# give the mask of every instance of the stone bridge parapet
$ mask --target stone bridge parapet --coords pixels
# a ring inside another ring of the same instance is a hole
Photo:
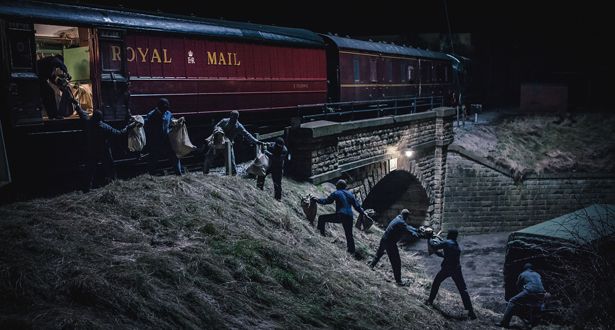
[[[297,178],[310,181],[317,184],[339,178],[348,179],[350,188],[363,200],[369,199],[369,194],[377,183],[392,171],[405,171],[411,174],[420,184],[428,196],[429,204],[425,217],[425,222],[438,227],[442,216],[443,187],[445,175],[446,147],[453,142],[453,125],[454,109],[444,107],[421,113],[377,118],[347,122],[315,121],[292,128],[289,133],[292,158],[291,173]],[[410,158],[406,156],[406,152],[411,152]]]

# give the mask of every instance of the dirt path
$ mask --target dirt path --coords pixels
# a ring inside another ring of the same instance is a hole
[[[502,313],[505,307],[503,281],[503,266],[505,254],[505,248],[509,233],[498,233],[463,236],[458,239],[462,250],[462,271],[472,300],[497,313]],[[422,262],[428,277],[433,278],[440,269],[441,258],[435,255],[427,256],[426,240],[421,240],[405,248],[408,252],[416,254]],[[443,282],[442,287],[456,294],[457,290],[452,279],[448,279]]]

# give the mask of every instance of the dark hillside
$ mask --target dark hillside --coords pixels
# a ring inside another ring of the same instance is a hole
[[[3,249],[0,259],[0,326],[14,328],[188,328],[192,329],[209,328],[412,328],[419,329],[485,327],[501,316],[478,306],[479,321],[457,320],[465,314],[457,294],[442,289],[436,304],[443,314],[421,304],[427,295],[431,280],[426,275],[418,256],[402,252],[403,276],[411,280],[412,286],[401,288],[394,285],[388,259],[384,257],[378,270],[372,272],[365,264],[374,252],[382,232],[377,227],[371,233],[354,233],[363,260],[356,260],[346,254],[341,225],[328,225],[330,236],[323,238],[306,221],[298,204],[299,196],[308,192],[324,196],[332,187],[328,185],[319,187],[284,180],[285,197],[281,203],[269,196],[272,188],[268,179],[265,194],[255,188],[254,180],[212,175],[191,174],[180,178],[141,176],[128,181],[117,181],[106,187],[85,194],[77,192],[56,197],[7,205],[0,208],[0,233]],[[320,209],[319,214],[333,209]]]

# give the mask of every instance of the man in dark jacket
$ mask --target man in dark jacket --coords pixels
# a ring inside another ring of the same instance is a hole
[[[265,176],[257,176],[257,187],[263,191],[266,176],[271,173],[274,187],[274,198],[281,201],[282,191],[281,183],[283,174],[284,164],[288,156],[288,152],[283,138],[279,137],[272,146],[265,150],[265,154],[269,157],[269,167],[266,172]]]
[[[94,111],[91,117],[80,107],[76,101],[74,103],[81,120],[84,124],[87,137],[88,148],[87,153],[88,157],[86,171],[87,173],[84,191],[88,191],[93,187],[97,165],[100,159],[103,165],[104,177],[105,182],[116,179],[116,174],[113,162],[110,139],[120,136],[125,135],[129,129],[135,126],[136,122],[131,123],[119,131],[103,121],[103,113],[99,110]]]
[[[545,292],[540,275],[532,269],[533,267],[531,263],[526,263],[523,268],[523,272],[518,276],[517,283],[517,287],[521,289],[521,292],[510,299],[507,305],[502,321],[496,324],[497,326],[508,327],[512,318],[520,306],[527,306],[527,307],[540,310],[544,302]]]
[[[336,203],[336,213],[332,214],[320,215],[318,218],[318,223],[317,227],[320,231],[321,235],[325,236],[325,225],[327,222],[334,223],[342,223],[344,230],[347,243],[347,251],[353,255],[355,252],[355,246],[352,232],[353,224],[353,217],[352,208],[353,208],[362,214],[366,214],[363,209],[356,200],[352,193],[346,190],[347,185],[344,180],[338,180],[336,184],[336,190],[326,198],[319,199],[315,198],[315,201],[320,204],[330,204],[334,202]]]
[[[171,146],[169,139],[169,133],[171,129],[171,121],[173,116],[170,110],[170,102],[165,98],[160,98],[158,102],[157,107],[152,110],[143,117],[146,134],[146,139],[150,154],[148,168],[150,174],[154,174],[159,160],[164,156],[168,158],[177,176],[182,174],[182,166],[181,162],[177,157]]]
[[[471,320],[476,318],[462,273],[461,269],[460,258],[461,250],[457,242],[458,232],[457,230],[451,229],[447,235],[447,239],[436,243],[434,239],[430,239],[429,243],[436,252],[437,255],[444,258],[441,265],[441,270],[439,271],[434,279],[431,289],[430,295],[426,303],[428,305],[432,305],[435,298],[438,292],[440,285],[446,278],[451,277],[460,293],[465,309],[468,310],[468,316]],[[442,252],[437,250],[444,250]]]
[[[393,270],[394,277],[397,284],[401,286],[405,285],[401,279],[401,261],[397,244],[401,239],[406,240],[412,237],[419,238],[415,228],[406,223],[410,213],[408,209],[403,209],[400,214],[391,221],[388,225],[385,232],[382,237],[376,255],[370,265],[370,268],[374,268],[384,253],[386,251]]]
[[[222,129],[225,135],[231,142],[231,167],[233,176],[237,173],[235,159],[233,143],[238,136],[242,136],[252,143],[259,145],[264,146],[264,142],[258,140],[246,130],[244,126],[238,121],[239,115],[239,111],[232,111],[228,117],[221,120],[215,125],[214,130],[215,131],[217,126]],[[226,150],[222,149],[210,148],[205,156],[203,173],[208,175],[211,164],[215,157]]]
[[[49,84],[55,84],[60,90],[65,91],[68,83],[71,79],[66,66],[63,61],[63,56],[59,55],[45,57],[37,61],[38,73],[41,98],[49,119],[63,119],[63,117],[60,113],[56,103],[55,92]],[[66,104],[65,106],[70,106],[70,104]]]

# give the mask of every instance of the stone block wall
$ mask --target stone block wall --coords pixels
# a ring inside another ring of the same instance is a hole
[[[456,151],[448,153],[446,161],[446,176],[444,188],[443,228],[459,228],[466,232],[478,233],[502,231],[513,231],[563,215],[595,203],[615,203],[615,174],[590,174],[576,173],[527,176],[523,181],[515,183],[513,179],[506,171],[480,159],[478,161]]]
[[[290,130],[292,164],[291,172],[296,178],[309,180],[315,183],[330,181],[341,177],[352,178],[350,186],[358,194],[360,199],[366,198],[372,188],[391,170],[389,160],[396,159],[398,169],[407,171],[417,178],[425,190],[430,201],[427,217],[432,224],[439,224],[442,212],[442,196],[444,177],[445,147],[452,142],[453,131],[452,123],[455,112],[450,108],[439,108],[432,111],[422,113],[378,118],[340,123],[322,121],[307,123]],[[414,150],[415,154],[411,159],[406,159],[403,152],[408,149]]]

